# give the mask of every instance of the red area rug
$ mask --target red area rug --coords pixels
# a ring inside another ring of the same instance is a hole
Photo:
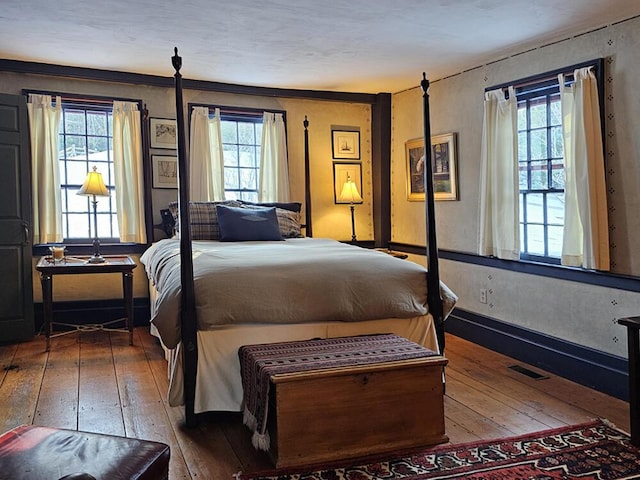
[[[288,471],[276,471],[239,475],[238,480],[413,480],[436,479],[505,480],[537,480],[580,479],[617,480],[640,479],[640,449],[631,445],[629,436],[605,421],[597,420],[586,424],[559,428],[511,438],[485,441],[456,445],[443,445],[427,449],[423,452],[404,455],[388,456],[384,459],[364,460],[357,461],[337,467],[317,466]]]

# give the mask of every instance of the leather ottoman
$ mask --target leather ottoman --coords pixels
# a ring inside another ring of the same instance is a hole
[[[170,455],[169,446],[162,443],[108,435],[36,426],[22,425],[0,436],[0,480],[55,480],[67,477],[71,479],[123,480],[127,479],[152,480],[161,480],[168,479],[168,467]]]

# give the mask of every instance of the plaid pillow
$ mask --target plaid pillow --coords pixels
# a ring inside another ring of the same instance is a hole
[[[220,233],[218,219],[215,205],[219,204],[236,207],[240,207],[240,203],[234,200],[215,202],[195,201],[191,201],[189,211],[192,240],[220,240]],[[176,232],[179,232],[179,214],[178,201],[169,203],[168,207],[176,222]]]
[[[276,208],[276,215],[278,220],[280,232],[283,238],[299,238],[303,237],[301,232],[300,213],[280,208]]]
[[[301,231],[300,216],[300,212],[277,207],[276,208],[276,214],[279,226],[280,233],[283,238],[299,238],[303,237]],[[256,204],[242,201],[240,207],[248,209],[259,209],[272,208],[267,204]]]

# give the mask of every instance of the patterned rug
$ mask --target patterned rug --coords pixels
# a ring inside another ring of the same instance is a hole
[[[431,448],[419,453],[397,456],[392,459],[360,461],[338,467],[318,466],[291,471],[277,471],[239,475],[237,480],[413,480],[436,479],[503,480],[521,480],[592,479],[607,480],[640,479],[640,449],[631,445],[629,436],[602,419],[585,424],[559,428],[511,438],[454,445],[444,445]]]

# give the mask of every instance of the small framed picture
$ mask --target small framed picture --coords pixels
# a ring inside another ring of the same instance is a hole
[[[177,149],[177,127],[176,120],[172,119],[156,118],[150,118],[150,148],[167,149]]]
[[[333,162],[334,172],[334,204],[347,204],[352,203],[359,204],[363,203],[362,196],[362,172],[360,163],[349,163]],[[347,181],[352,182],[345,190]],[[343,199],[343,192],[346,194]]]
[[[356,160],[360,159],[360,131],[332,130],[332,151],[334,159],[349,159]]]
[[[449,133],[431,137],[434,196],[434,200],[458,200],[457,171],[456,133]],[[424,172],[424,142],[421,138],[407,141],[405,145],[407,165],[407,192],[409,201],[424,201],[425,197]]]
[[[170,188],[174,189],[178,188],[178,171],[177,156],[152,155],[153,188]]]

